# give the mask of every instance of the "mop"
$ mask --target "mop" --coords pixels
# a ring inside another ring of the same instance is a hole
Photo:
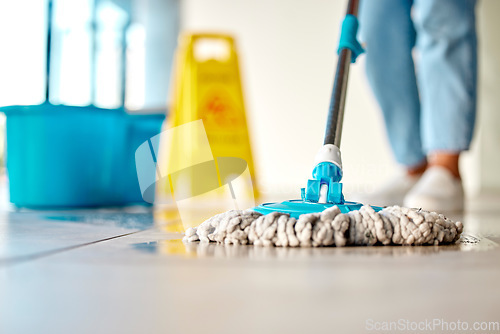
[[[358,246],[385,245],[434,245],[455,243],[459,238],[463,230],[463,223],[450,220],[441,214],[418,209],[393,206],[383,208],[354,202],[345,201],[342,191],[342,163],[340,153],[340,143],[350,62],[354,63],[359,54],[365,52],[356,38],[358,26],[357,16],[359,0],[349,0],[347,14],[343,21],[338,51],[339,55],[327,123],[324,142],[315,159],[315,166],[312,173],[313,178],[308,180],[306,187],[301,189],[301,200],[291,200],[278,203],[265,203],[248,210],[232,210],[212,217],[202,223],[197,227],[188,229],[183,240],[187,242],[214,242],[228,244],[287,247]]]

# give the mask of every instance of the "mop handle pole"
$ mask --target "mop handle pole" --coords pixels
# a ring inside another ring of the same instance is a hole
[[[350,64],[353,60],[353,52],[352,48],[347,47],[342,47],[342,37],[339,49],[339,53],[336,71],[331,98],[324,141],[324,144],[332,144],[340,148],[343,121],[344,115],[345,103]],[[349,0],[347,10],[347,17],[351,16],[355,20],[358,12],[359,0]],[[355,34],[357,30],[357,19],[356,22],[356,27],[353,38],[357,43]],[[344,36],[344,31],[342,31],[342,36]]]

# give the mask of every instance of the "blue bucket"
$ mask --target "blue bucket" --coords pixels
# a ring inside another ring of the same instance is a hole
[[[10,201],[18,207],[42,208],[115,206],[143,203],[135,166],[135,150],[145,141],[160,132],[165,115],[128,115],[123,108],[109,110],[90,106],[83,107],[45,104],[25,106],[12,106],[0,108],[6,115],[6,164],[9,181]]]

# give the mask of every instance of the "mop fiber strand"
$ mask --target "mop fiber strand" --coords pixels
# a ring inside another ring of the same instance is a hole
[[[249,210],[244,211],[232,210],[212,217],[201,224],[197,227],[188,229],[183,240],[187,242],[212,242],[243,245],[252,244],[256,246],[296,247],[351,246],[392,245],[434,245],[455,243],[459,238],[464,226],[461,222],[454,222],[443,215],[418,209],[412,209],[396,206],[387,207],[377,213],[372,207],[365,205],[358,211],[353,211],[343,214],[336,205],[321,212],[301,215],[297,220],[284,213],[276,212],[265,215]]]

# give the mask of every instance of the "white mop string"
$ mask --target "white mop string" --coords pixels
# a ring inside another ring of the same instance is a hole
[[[455,222],[438,213],[395,206],[388,207],[376,213],[371,206],[363,206],[360,210],[347,213],[341,213],[339,207],[335,206],[319,213],[303,214],[297,219],[291,217],[287,214],[276,212],[266,215],[251,211],[232,210],[212,217],[195,228],[191,228],[186,231],[184,242],[215,242],[219,243],[264,246],[291,247],[351,246],[388,245],[427,245],[450,244],[458,241],[464,225],[460,222]]]

